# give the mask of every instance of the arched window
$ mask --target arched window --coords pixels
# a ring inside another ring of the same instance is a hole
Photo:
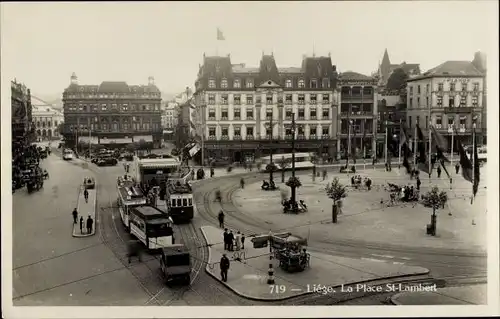
[[[234,88],[239,88],[241,87],[241,83],[240,79],[235,79],[234,82]]]
[[[221,82],[221,88],[227,88],[228,84],[227,79],[222,79]]]
[[[212,89],[216,87],[215,79],[209,79],[208,86],[208,87]]]
[[[288,88],[292,88],[292,81],[291,79],[287,79],[285,83],[285,87]]]
[[[298,82],[298,87],[301,88],[305,88],[305,81],[302,79],[301,78]]]

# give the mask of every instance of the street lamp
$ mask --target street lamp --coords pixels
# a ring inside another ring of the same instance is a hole
[[[292,112],[292,125],[291,129],[292,137],[292,177],[294,183],[295,181],[295,132],[295,113]],[[291,187],[291,200],[293,205],[296,201],[296,189],[295,187]]]

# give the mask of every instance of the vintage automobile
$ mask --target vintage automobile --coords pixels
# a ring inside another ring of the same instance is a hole
[[[94,189],[95,187],[95,180],[91,177],[85,177],[83,183],[84,187],[87,189]]]
[[[97,165],[100,166],[113,166],[117,165],[118,162],[116,158],[110,156],[107,156],[103,157],[99,157],[96,162]]]

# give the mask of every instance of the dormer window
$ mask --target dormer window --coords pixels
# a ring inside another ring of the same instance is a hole
[[[254,88],[254,86],[253,79],[250,78],[246,80],[246,88]]]
[[[310,88],[315,89],[316,89],[318,85],[317,84],[317,80],[315,79],[311,79],[310,82]]]
[[[330,82],[328,78],[323,78],[322,83],[322,87],[325,88],[330,88]]]
[[[305,81],[302,79],[301,78],[298,82],[298,88],[305,88]]]
[[[291,79],[287,79],[285,82],[285,87],[288,88],[292,88],[292,81]]]
[[[234,88],[241,88],[241,84],[240,79],[235,79],[234,82]]]
[[[212,89],[216,88],[216,83],[214,79],[209,79],[208,86],[211,90]]]
[[[227,79],[222,79],[221,82],[221,88],[227,88],[228,84]]]

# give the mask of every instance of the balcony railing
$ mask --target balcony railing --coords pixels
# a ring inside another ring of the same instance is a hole
[[[214,135],[209,135],[208,138],[208,140],[216,140],[216,136]]]
[[[233,140],[241,140],[241,135],[238,134],[237,136],[236,133],[233,137]]]
[[[246,135],[245,139],[248,140],[254,140],[254,138],[253,134],[249,134],[251,135]]]
[[[227,135],[222,135],[221,138],[221,140],[229,140],[229,136]]]
[[[291,105],[292,104],[292,100],[285,100],[284,104],[289,105]]]
[[[310,117],[310,120],[317,120],[317,116],[315,115],[313,116],[312,114]]]

